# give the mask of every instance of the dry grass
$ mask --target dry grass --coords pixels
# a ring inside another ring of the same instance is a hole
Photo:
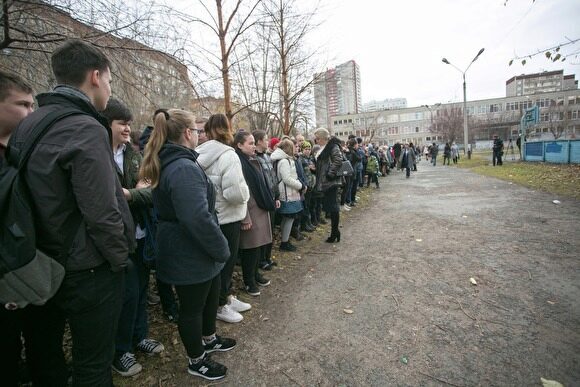
[[[503,167],[492,167],[490,159],[491,151],[483,153],[474,153],[471,160],[461,159],[457,166],[461,168],[466,168],[476,173],[509,181],[534,189],[546,192],[573,198],[580,199],[580,165],[572,164],[555,164],[535,162],[528,162],[510,161],[504,162]]]

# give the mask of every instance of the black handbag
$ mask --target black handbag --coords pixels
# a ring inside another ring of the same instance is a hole
[[[341,166],[338,170],[336,174],[338,176],[346,177],[353,176],[354,174],[354,170],[350,161],[345,158],[344,157]]]

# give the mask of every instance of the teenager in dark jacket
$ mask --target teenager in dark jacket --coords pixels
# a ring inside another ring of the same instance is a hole
[[[59,85],[51,92],[36,96],[40,108],[25,118],[11,137],[10,144],[19,148],[39,122],[50,113],[68,108],[77,109],[80,113],[59,120],[39,142],[28,161],[24,177],[29,186],[36,222],[37,248],[57,257],[66,239],[65,231],[78,223],[75,237],[66,259],[66,275],[58,292],[52,300],[58,308],[64,329],[64,318],[68,321],[72,338],[73,385],[112,385],[111,365],[114,351],[114,338],[121,306],[125,270],[128,255],[134,248],[134,227],[131,215],[115,170],[111,147],[111,134],[107,123],[97,111],[103,111],[111,94],[110,83],[110,63],[106,56],[92,45],[72,39],[56,49],[51,58],[52,69]],[[64,370],[65,380],[43,381],[43,385],[66,385],[67,371],[63,361],[58,367]],[[60,358],[62,354],[54,353],[47,347],[42,360]]]
[[[175,286],[180,304],[178,329],[189,359],[188,373],[210,380],[224,378],[228,368],[211,360],[207,353],[218,351],[228,351],[236,346],[235,340],[220,337],[216,335],[216,317],[220,287],[220,272],[230,255],[228,243],[219,227],[215,210],[215,195],[213,185],[197,162],[197,153],[193,150],[197,144],[197,131],[193,114],[182,110],[172,109],[160,113],[155,117],[155,127],[146,148],[141,170],[141,178],[149,182],[153,188],[153,200],[159,219],[157,235],[158,250],[156,260],[157,276],[164,282]]]
[[[133,118],[131,111],[119,100],[111,98],[102,114],[107,120],[112,132],[112,149],[118,175],[136,227],[135,237],[137,245],[135,253],[129,255],[130,263],[126,271],[124,299],[118,325],[115,343],[115,356],[112,366],[113,370],[123,376],[133,376],[142,370],[141,364],[137,362],[134,353],[135,349],[143,353],[150,355],[159,353],[164,350],[164,346],[156,340],[148,338],[147,303],[147,294],[149,282],[150,270],[143,260],[143,251],[147,234],[145,217],[149,215],[149,210],[152,206],[152,194],[149,185],[139,181],[139,170],[142,158],[141,154],[135,151],[130,144],[131,123]]]

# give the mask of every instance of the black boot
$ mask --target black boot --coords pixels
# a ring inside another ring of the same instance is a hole
[[[296,251],[297,249],[296,247],[289,242],[281,242],[280,246],[280,250],[283,251]]]
[[[304,240],[305,237],[300,232],[298,225],[294,224],[293,224],[291,232],[291,236],[298,241],[300,241]]]
[[[329,215],[331,215],[331,233],[330,237],[325,241],[328,243],[340,242],[339,220],[340,218],[339,212],[333,212]]]
[[[242,266],[242,270],[243,278],[246,290],[250,295],[258,295],[260,294],[255,281],[255,277],[257,272],[257,266],[259,258],[259,253],[253,249],[247,250],[240,250],[239,255],[241,260]]]

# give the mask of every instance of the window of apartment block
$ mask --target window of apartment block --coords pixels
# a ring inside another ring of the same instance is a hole
[[[571,112],[571,119],[578,119],[579,115],[579,111],[577,110],[575,110]]]
[[[549,121],[549,113],[541,113],[540,116],[540,120],[541,122],[545,122]]]

